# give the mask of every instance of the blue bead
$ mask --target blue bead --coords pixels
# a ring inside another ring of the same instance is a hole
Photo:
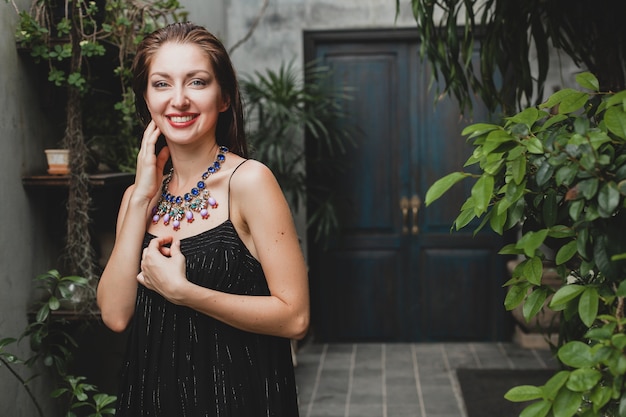
[[[225,156],[222,154],[218,154],[217,159],[220,163],[221,162],[225,161]]]
[[[186,201],[190,201],[192,199],[192,195],[191,197],[190,193],[186,193],[184,196],[184,200]]]
[[[182,197],[178,196],[175,198],[175,202],[178,204],[181,204],[182,202]]]
[[[202,179],[205,180],[209,177],[210,173],[209,175],[209,172],[205,172],[202,176]]]
[[[219,170],[221,165],[217,160],[216,163],[215,161],[213,165],[217,171],[218,170]]]
[[[220,152],[224,153],[228,152],[228,148],[225,146],[220,146],[219,151],[220,149]]]
[[[199,194],[199,190],[197,188],[193,188],[191,191],[191,194],[195,196],[197,196]]]
[[[205,183],[203,181],[199,181],[197,184],[197,188],[200,189],[204,189],[205,187]]]
[[[210,174],[215,173],[216,169],[212,166],[207,169],[207,170]]]

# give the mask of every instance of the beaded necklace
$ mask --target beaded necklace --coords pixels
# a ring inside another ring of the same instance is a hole
[[[218,171],[225,160],[225,155],[228,151],[228,147],[220,146],[215,160],[201,176],[201,180],[197,182],[196,186],[183,196],[175,196],[169,193],[168,187],[173,175],[173,167],[163,180],[160,196],[156,206],[152,210],[153,215],[152,220],[153,224],[157,224],[161,219],[166,227],[171,221],[174,231],[180,230],[181,221],[184,217],[191,224],[194,220],[194,212],[199,213],[203,220],[209,217],[209,206],[214,209],[218,207],[217,201],[211,196],[209,191],[206,187],[205,182],[210,175]]]

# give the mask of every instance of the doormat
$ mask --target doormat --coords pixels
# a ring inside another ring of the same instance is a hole
[[[539,386],[544,385],[547,380],[557,372],[556,370],[503,370],[481,369],[457,369],[456,371],[466,408],[468,417],[518,417],[522,410],[532,402],[519,403],[511,402],[504,398],[504,394],[513,387],[521,385],[532,385]]]

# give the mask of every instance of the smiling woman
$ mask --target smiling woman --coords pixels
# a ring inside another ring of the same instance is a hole
[[[185,415],[222,416],[298,416],[294,371],[290,351],[290,339],[303,337],[308,329],[309,311],[307,273],[289,207],[271,171],[261,163],[247,159],[242,110],[237,81],[229,57],[218,39],[201,27],[188,23],[177,23],[155,32],[140,44],[134,66],[134,87],[138,109],[146,125],[137,162],[136,182],[125,192],[118,218],[116,243],[97,290],[103,321],[116,332],[131,327],[116,416],[162,416]],[[157,142],[161,137],[167,145],[157,152]],[[168,175],[163,172],[168,160],[172,167]]]

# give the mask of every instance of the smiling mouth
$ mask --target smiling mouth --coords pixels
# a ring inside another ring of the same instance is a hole
[[[189,115],[187,116],[172,116],[168,118],[174,123],[185,123],[190,121],[194,119],[195,117],[196,116]]]

